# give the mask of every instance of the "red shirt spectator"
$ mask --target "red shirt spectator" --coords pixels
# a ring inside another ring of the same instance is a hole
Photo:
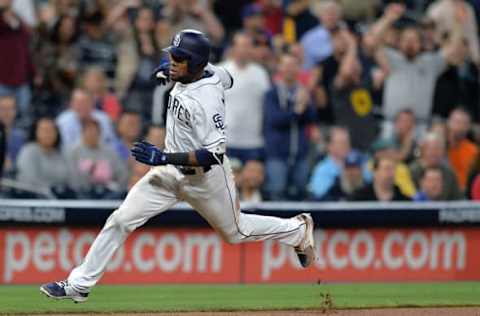
[[[31,77],[32,79],[33,69],[29,48],[30,35],[26,28],[18,18],[14,14],[11,10],[7,9],[0,16],[0,70],[0,85],[19,86],[28,82]]]

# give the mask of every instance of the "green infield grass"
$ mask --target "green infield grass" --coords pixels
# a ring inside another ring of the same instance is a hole
[[[101,313],[118,312],[208,311],[306,309],[379,307],[474,306],[480,305],[480,282],[455,282],[453,283],[382,283],[317,284],[311,285],[301,284],[289,285],[285,284],[267,285],[184,285],[126,286],[98,285],[92,292],[87,303],[75,304],[71,301],[53,301],[40,294],[37,286],[0,286],[0,314],[73,313],[97,312]]]

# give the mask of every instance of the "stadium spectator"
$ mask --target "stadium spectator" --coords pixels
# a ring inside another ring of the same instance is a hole
[[[446,155],[446,144],[444,138],[434,133],[427,133],[421,141],[420,146],[420,156],[408,166],[416,186],[419,187],[421,177],[427,167],[428,168],[433,167],[441,169],[443,174],[443,183],[442,194],[440,200],[458,200],[463,198],[457,179],[455,174],[447,162]]]
[[[353,148],[363,151],[367,151],[377,136],[377,121],[373,113],[373,87],[370,78],[370,74],[364,73],[362,66],[358,57],[358,49],[356,39],[352,33],[345,29],[335,31],[334,42],[338,41],[338,37],[342,37],[346,48],[345,52],[341,58],[338,65],[338,69],[329,87],[330,102],[333,110],[335,124],[343,126],[349,129]],[[366,126],[370,128],[363,128]]]
[[[242,11],[243,27],[243,32],[252,38],[253,44],[250,57],[256,62],[264,66],[271,71],[275,66],[275,57],[272,50],[273,43],[272,42],[272,34],[266,28],[263,9],[259,4],[255,3],[246,6]]]
[[[394,120],[394,126],[393,133],[389,140],[395,144],[398,151],[398,161],[408,164],[414,160],[415,156],[415,150],[417,146],[416,133],[416,123],[414,113],[410,108],[406,108],[396,113]]]
[[[15,125],[15,120],[17,109],[16,101],[14,96],[0,96],[0,121],[4,127],[6,135],[6,153],[3,174],[5,176],[13,176],[15,172],[17,156],[22,146],[24,145],[26,138],[24,131]]]
[[[416,187],[412,179],[411,173],[407,165],[398,159],[400,155],[400,151],[397,147],[393,140],[389,139],[379,139],[373,143],[371,148],[373,155],[373,160],[369,162],[368,169],[373,171],[373,165],[374,161],[379,159],[386,158],[396,161],[395,167],[394,180],[395,185],[399,188],[402,193],[403,194],[409,197],[413,197],[416,192]],[[371,175],[368,173],[368,180],[371,180]]]
[[[279,60],[279,71],[282,79],[274,84],[272,89],[268,91],[265,97],[264,116],[266,171],[267,178],[266,189],[271,199],[278,200],[287,198],[302,199],[305,195],[305,187],[308,181],[309,168],[306,156],[308,149],[308,139],[306,133],[306,126],[315,121],[315,112],[308,91],[299,85],[296,79],[300,69],[298,61],[293,55],[285,54]]]
[[[264,141],[262,132],[264,96],[270,87],[270,82],[268,74],[264,68],[257,63],[252,61],[252,56],[253,44],[252,39],[249,35],[242,33],[237,33],[234,37],[229,56],[226,61],[219,65],[223,67],[235,78],[233,87],[225,92],[226,114],[226,118],[228,145],[227,151],[229,156],[237,158],[241,160],[244,165],[247,160],[259,160],[263,159],[263,152]]]
[[[15,97],[22,123],[26,127],[31,121],[31,110],[30,106],[31,98],[31,90],[29,82],[34,79],[34,66],[32,61],[30,49],[31,39],[31,35],[23,23],[12,10],[12,0],[4,0],[0,2],[0,96],[11,95]]]
[[[155,83],[151,78],[153,71],[157,66],[161,58],[162,53],[158,46],[155,37],[155,19],[153,10],[148,7],[141,7],[136,10],[135,17],[132,22],[132,30],[126,33],[119,44],[122,52],[119,56],[119,61],[117,69],[120,75],[117,78],[115,84],[120,95],[125,97],[125,104],[128,110],[139,112],[143,118],[147,122],[151,120],[152,99]]]
[[[317,80],[314,76],[314,69],[306,69],[302,67],[298,74],[297,79],[301,85],[307,88],[311,92],[314,88]],[[285,52],[294,56],[298,59],[300,64],[303,64],[304,55],[303,48],[299,43],[294,43],[285,46],[284,50],[277,54],[281,54]],[[273,78],[273,82],[277,79],[276,75]]]
[[[347,52],[348,44],[344,35],[347,32],[342,32],[338,28],[331,32],[331,38],[333,50],[332,54],[317,64],[313,71],[314,75],[317,81],[313,89],[313,94],[317,108],[319,112],[319,120],[327,124],[332,124],[334,119],[333,116],[332,93],[334,80],[338,73],[340,64]]]
[[[117,53],[113,42],[112,33],[107,31],[104,21],[104,16],[102,12],[97,11],[86,14],[82,19],[84,30],[78,41],[77,45],[79,52],[78,58],[80,70],[83,71],[89,67],[94,66],[101,67],[110,79],[115,76],[115,69],[117,61]]]
[[[373,182],[356,191],[352,196],[352,201],[380,201],[384,202],[395,201],[409,201],[410,199],[402,193],[400,189],[396,186],[394,180],[395,176],[396,160],[384,157],[379,159],[375,159],[373,165]]]
[[[377,54],[375,38],[372,33],[366,28],[360,28],[357,30],[359,38],[359,50],[358,57],[362,67],[362,80],[369,84],[374,106],[380,107],[382,103],[382,98],[384,83],[389,71],[388,63],[381,54]]]
[[[70,178],[70,185],[79,198],[104,198],[115,197],[126,190],[128,178],[128,172],[124,165],[113,150],[101,142],[100,133],[100,124],[94,119],[87,119],[82,121],[82,141],[67,152],[67,158],[69,166]]]
[[[249,160],[242,169],[241,173],[241,177],[240,186],[238,187],[240,199],[241,202],[257,203],[263,201],[262,195],[260,190],[262,185],[264,181],[264,167],[262,162],[254,160]]]
[[[468,111],[476,123],[480,122],[479,102],[480,94],[478,87],[480,79],[479,67],[474,63],[469,55],[468,49],[469,43],[464,39],[458,54],[458,59],[456,63],[448,66],[447,70],[439,77],[436,83],[435,90],[433,110],[433,114],[446,119],[452,110],[461,103]],[[450,40],[447,37],[446,41]]]
[[[329,0],[324,0],[326,1],[319,2],[316,7],[316,11],[319,21],[318,25],[305,33],[301,39],[301,43],[304,49],[305,54],[304,67],[307,68],[312,68],[332,54],[333,50],[331,39],[331,32],[341,25],[342,10],[339,4],[335,1]]]
[[[40,114],[55,116],[60,112],[62,107],[66,105],[77,80],[78,72],[78,51],[76,43],[80,32],[76,17],[71,15],[64,15],[57,18],[50,31],[43,35],[37,36],[36,47],[37,52],[34,56],[35,65],[41,79],[41,82],[35,88],[35,97],[33,101],[36,112],[43,112]]]
[[[414,113],[420,127],[425,131],[427,122],[430,117],[432,110],[434,88],[436,80],[444,71],[449,63],[455,63],[459,49],[461,50],[463,22],[459,14],[457,17],[455,26],[452,30],[451,39],[440,51],[434,53],[422,52],[420,32],[418,26],[408,25],[402,29],[399,42],[399,49],[384,47],[381,43],[384,32],[400,19],[405,11],[405,7],[401,4],[396,3],[388,5],[384,14],[372,28],[372,33],[379,44],[379,52],[388,61],[390,72],[386,79],[383,100],[383,114],[385,119],[384,130],[386,136],[391,129],[391,122],[398,111],[411,104],[415,104]]]
[[[464,29],[463,33],[466,39],[469,43],[469,50],[473,60],[476,64],[480,64],[480,49],[478,35],[478,25],[475,17],[475,13],[471,5],[466,0],[436,0],[427,8],[426,16],[430,19],[435,22],[437,41],[440,41],[442,36],[455,28],[458,13],[462,15],[464,20]]]
[[[100,110],[106,113],[114,123],[118,120],[120,115],[122,111],[122,106],[119,101],[115,94],[111,93],[108,88],[108,83],[106,75],[102,68],[96,67],[95,66],[87,69],[83,76],[82,85],[83,89],[93,97],[95,105],[95,108]]]
[[[113,147],[121,160],[126,162],[133,163],[134,161],[131,157],[130,152],[130,148],[132,148],[135,141],[138,141],[142,131],[142,122],[141,117],[138,112],[125,111],[121,115],[118,121],[117,126],[117,136],[113,144]]]
[[[264,24],[268,33],[272,34],[274,36],[281,34],[283,30],[283,20],[284,16],[283,11],[281,7],[282,5],[281,1],[273,0],[261,0],[257,2],[260,4],[265,21]]]
[[[447,122],[448,159],[451,166],[456,175],[461,190],[464,191],[466,188],[468,174],[475,160],[479,153],[479,149],[477,145],[468,139],[467,136],[471,129],[471,119],[469,113],[465,110],[461,108],[456,108],[451,112]]]
[[[308,31],[318,25],[318,19],[311,13],[309,0],[284,0],[283,3],[283,7],[286,14],[284,21],[284,36],[287,42],[290,43],[297,41]]]
[[[57,117],[56,122],[60,131],[62,142],[62,148],[65,150],[75,145],[80,141],[82,133],[82,122],[93,118],[99,122],[101,129],[101,138],[104,143],[109,144],[113,142],[115,138],[115,136],[110,118],[102,111],[95,108],[93,97],[83,89],[77,88],[72,93],[70,104],[70,108],[64,111]]]
[[[420,187],[418,191],[413,198],[413,201],[439,201],[441,198],[443,187],[443,174],[441,169],[433,167],[425,169],[421,177],[420,183]]]
[[[363,174],[363,170],[364,160],[361,154],[355,151],[351,151],[346,158],[344,168],[340,175],[336,177],[335,182],[333,185],[321,200],[324,201],[343,201],[351,199],[351,198],[354,193],[365,185],[365,180]]]
[[[17,180],[22,183],[35,186],[48,187],[59,197],[72,197],[67,185],[69,177],[66,159],[60,150],[60,138],[59,131],[53,119],[45,117],[39,119],[33,124],[28,143],[19,152],[17,164]]]
[[[212,11],[208,5],[203,5],[196,0],[170,0],[166,2],[161,14],[170,24],[170,28],[171,34],[175,34],[184,29],[194,29],[208,34],[213,44],[217,44],[221,42],[224,36],[224,28]]]
[[[326,195],[331,189],[334,186],[335,182],[343,172],[346,158],[351,151],[351,147],[350,138],[348,130],[342,127],[337,127],[335,126],[330,128],[329,132],[327,135],[327,155],[324,159],[317,163],[313,170],[308,187],[313,199],[320,200],[327,198]]]

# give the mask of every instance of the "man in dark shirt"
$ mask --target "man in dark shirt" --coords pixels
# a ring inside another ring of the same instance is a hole
[[[102,68],[109,78],[113,78],[115,74],[115,69],[117,60],[116,53],[111,34],[107,33],[104,24],[104,18],[101,12],[95,12],[83,17],[83,21],[85,30],[84,35],[79,40],[78,44],[79,56],[78,55],[80,67],[84,70],[89,67],[94,66]]]
[[[352,200],[357,201],[380,201],[384,202],[395,201],[409,201],[409,198],[401,193],[400,189],[394,184],[396,161],[385,157],[374,161],[374,173],[373,182],[365,186],[353,194]]]

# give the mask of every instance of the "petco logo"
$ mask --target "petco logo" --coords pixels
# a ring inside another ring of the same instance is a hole
[[[174,230],[174,231],[145,230],[133,233],[124,245],[120,247],[108,263],[104,280],[111,283],[148,282],[146,283],[186,281],[191,282],[203,278],[207,281],[213,276],[227,272],[222,270],[223,266],[223,245],[220,238],[212,231],[201,231],[191,232]],[[83,229],[22,229],[14,230],[0,231],[0,262],[1,283],[23,283],[42,282],[46,280],[66,277],[72,268],[81,263],[94,240],[97,232]]]
[[[463,275],[467,278],[471,276],[468,272],[479,260],[477,252],[467,252],[474,247],[468,244],[475,242],[480,232],[475,230],[476,237],[469,236],[470,231],[466,232],[459,230],[431,230],[427,229],[415,230],[404,229],[394,230],[370,229],[372,230],[319,230],[315,232],[317,259],[314,267],[310,273],[325,279],[330,278],[335,281],[337,276],[348,280],[380,279],[405,280],[432,280],[445,278],[449,274],[456,274]],[[267,281],[278,281],[276,276],[291,274],[290,270],[302,272],[295,254],[289,247],[283,247],[271,242],[265,242],[263,248],[263,257],[261,279]]]

